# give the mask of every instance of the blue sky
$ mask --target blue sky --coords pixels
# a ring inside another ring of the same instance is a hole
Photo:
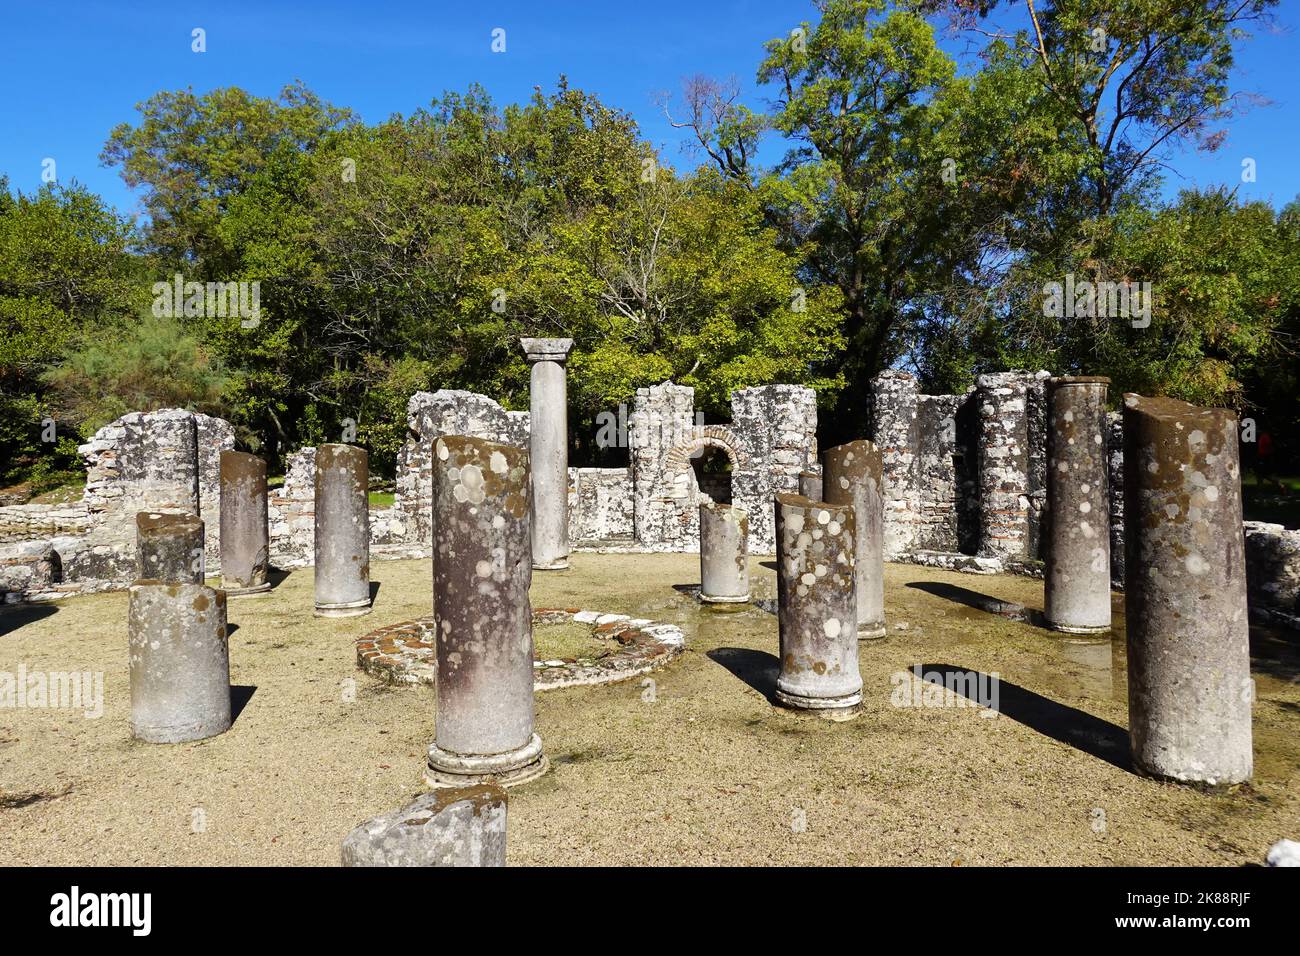
[[[298,78],[330,102],[354,108],[368,122],[415,110],[445,89],[462,89],[477,80],[500,102],[525,101],[536,84],[551,90],[559,75],[637,117],[644,135],[675,165],[692,165],[695,159],[679,151],[684,136],[669,126],[654,99],[656,92],[677,90],[683,78],[698,72],[740,79],[752,106],[762,105],[753,78],[765,41],[816,15],[804,0],[609,2],[336,2],[98,2],[21,3],[6,0],[0,42],[0,73],[6,94],[0,103],[0,173],[8,174],[12,187],[31,192],[40,186],[43,159],[54,158],[60,182],[77,179],[127,213],[137,208],[137,200],[113,169],[101,168],[97,156],[114,125],[136,119],[134,105],[158,90],[238,85],[266,97]],[[1167,192],[1183,186],[1223,183],[1240,186],[1239,195],[1283,205],[1300,193],[1300,116],[1296,1],[1284,0],[1278,15],[1280,34],[1259,34],[1240,50],[1235,87],[1273,100],[1230,122],[1228,140],[1216,154],[1178,153]],[[1257,182],[1241,183],[1241,162],[1246,157],[1256,160]],[[191,52],[191,30],[206,30],[207,53]],[[492,29],[506,30],[506,53],[491,52]],[[781,146],[773,142],[763,159],[777,159]],[[945,43],[955,53],[963,44]]]

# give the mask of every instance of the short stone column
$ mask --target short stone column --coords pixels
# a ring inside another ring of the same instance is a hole
[[[1109,522],[1107,393],[1110,379],[1102,377],[1062,377],[1049,380],[1047,395],[1047,513],[1045,569],[1045,619],[1051,628],[1065,633],[1094,633],[1108,630],[1111,625],[1111,584]]]
[[[776,494],[776,525],[778,576],[778,614],[781,667],[775,694],[777,700],[788,707],[813,711],[835,720],[853,717],[861,700],[862,679],[859,674],[854,573],[855,526],[853,508],[817,502],[792,493]]]
[[[314,528],[315,574],[315,615],[327,617],[343,617],[367,614],[371,609],[369,561],[368,454],[363,448],[344,444],[324,444],[317,447],[315,458],[315,524]]]
[[[432,482],[434,542],[434,618],[437,638],[436,739],[428,748],[427,782],[436,788],[490,782],[509,787],[533,779],[547,770],[541,740],[534,730],[534,660],[529,597],[531,549],[528,453],[517,447],[466,436],[445,436],[435,441]]]
[[[815,501],[823,500],[823,482],[822,475],[814,472],[806,471],[801,471],[798,476],[798,493],[802,496]]]
[[[750,587],[748,563],[748,515],[743,509],[706,500],[699,505],[701,584],[701,600],[707,603],[744,603],[750,600]]]
[[[137,578],[144,580],[154,580],[175,583],[203,584],[204,578],[204,523],[196,514],[174,511],[141,512],[137,513]]]
[[[469,787],[440,790],[424,794],[403,808],[376,817],[358,826],[342,842],[342,864],[348,867],[498,867],[506,865],[507,794],[498,786],[480,785]]]
[[[1147,775],[1188,783],[1223,785],[1246,781],[1252,774],[1251,676],[1236,414],[1229,410],[1201,408],[1168,398],[1147,398],[1129,394],[1124,400],[1125,583],[1130,739],[1134,767]]]
[[[221,452],[219,468],[220,492],[220,548],[222,585],[229,598],[269,592],[269,532],[266,463],[259,456],[228,450]]]
[[[532,467],[532,562],[534,570],[561,570],[569,567],[568,504],[567,389],[565,364],[573,343],[569,338],[521,338],[521,344],[531,368],[530,381],[530,444]]]
[[[885,636],[883,573],[883,509],[882,460],[878,450],[871,442],[859,440],[829,449],[824,453],[823,466],[824,500],[829,504],[852,507],[855,518],[854,546],[857,634],[860,639],[877,639]]]
[[[1027,397],[1034,375],[1022,372],[981,374],[977,380],[980,426],[978,446],[981,554],[997,557],[1023,558],[1027,555],[1030,532],[1030,459],[1028,441]]]
[[[225,593],[204,585],[140,581],[130,587],[128,615],[129,671],[132,734],[136,739],[152,743],[175,743],[202,739],[222,733],[232,725]]]

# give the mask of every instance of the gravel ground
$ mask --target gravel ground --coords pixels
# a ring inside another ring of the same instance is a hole
[[[694,555],[574,555],[572,571],[535,574],[534,606],[582,606],[678,623],[687,633],[688,652],[652,680],[547,692],[537,697],[537,726],[553,764],[550,774],[511,793],[509,859],[512,864],[1057,864],[1258,864],[1272,841],[1300,835],[1300,644],[1261,630],[1254,635],[1256,779],[1230,793],[1211,794],[1143,779],[1127,770],[1125,674],[1122,633],[1113,644],[1071,643],[1029,624],[974,608],[984,595],[1041,609],[1042,582],[1017,577],[968,575],[902,565],[887,565],[888,638],[861,646],[864,710],[854,722],[832,723],[774,709],[768,700],[775,677],[777,638],[771,558],[752,561],[757,606],[738,611],[703,609],[688,590],[699,578]],[[353,640],[375,628],[428,613],[430,576],[426,560],[374,563],[379,589],[373,614],[335,622],[313,619],[311,569],[288,574],[267,598],[230,601],[232,679],[242,709],[229,733],[190,745],[148,745],[129,738],[124,593],[81,597],[50,606],[0,609],[0,671],[103,671],[103,717],[56,709],[0,709],[0,864],[334,865],[342,837],[361,820],[400,805],[420,792],[424,749],[434,732],[434,696],[429,689],[386,687],[355,670]],[[891,676],[918,663],[999,673],[1000,715],[972,706],[896,707]]]

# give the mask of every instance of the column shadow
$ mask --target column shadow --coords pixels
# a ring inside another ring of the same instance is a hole
[[[963,587],[943,582],[920,581],[907,583],[906,587],[922,591],[985,612],[1015,619],[1023,619],[1031,616],[1036,612],[1028,611],[1023,605],[1013,602],[1007,601]]]
[[[706,652],[706,656],[729,671],[736,677],[764,696],[770,705],[776,706],[775,690],[780,671],[780,659],[768,652],[736,647],[720,647]]]
[[[56,606],[45,604],[19,604],[8,606],[0,609],[0,637],[17,630],[26,625],[53,615],[59,610]]]
[[[258,688],[254,685],[231,685],[230,689],[231,701],[231,713],[232,725],[236,722]]]
[[[1129,772],[1135,772],[1132,766],[1128,731],[1107,721],[998,678],[996,710],[1000,714],[1024,725],[1035,731]],[[935,684],[950,687],[970,700],[968,677],[973,674],[979,678],[975,685],[984,685],[993,676],[943,663],[921,664],[922,679]]]

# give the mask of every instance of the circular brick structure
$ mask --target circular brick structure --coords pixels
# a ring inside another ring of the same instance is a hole
[[[534,660],[534,689],[541,690],[611,683],[642,675],[669,662],[684,650],[683,631],[674,625],[617,614],[569,608],[565,609],[535,609],[532,616],[533,626],[575,623],[589,625],[593,639],[610,643],[613,652],[598,657]],[[432,618],[422,618],[383,627],[357,640],[357,664],[363,671],[388,683],[435,685],[437,668]]]

